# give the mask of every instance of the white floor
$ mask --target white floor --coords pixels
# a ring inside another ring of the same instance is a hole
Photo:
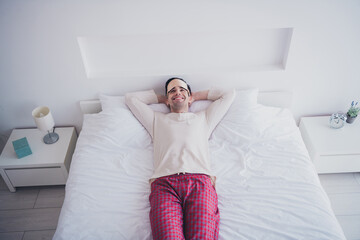
[[[65,193],[63,186],[45,187],[19,188],[16,193],[10,193],[0,176],[0,240],[14,240],[51,239],[54,233]],[[360,173],[348,173],[346,174],[330,174],[320,175],[320,180],[331,201],[332,206],[340,224],[341,225],[348,240],[360,240]]]
[[[323,174],[319,175],[322,184],[329,197],[332,207],[339,222],[343,229],[346,236],[348,240],[360,240],[360,173],[348,173],[344,174]]]

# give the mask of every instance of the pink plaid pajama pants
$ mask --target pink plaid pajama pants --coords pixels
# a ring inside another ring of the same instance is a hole
[[[150,219],[153,237],[155,240],[162,239],[169,239],[173,240],[180,239],[198,239],[218,239],[219,229],[219,215],[217,193],[212,185],[210,176],[202,174],[177,174],[175,175],[167,176],[156,179],[151,185],[151,193],[149,197],[151,209],[150,212]]]

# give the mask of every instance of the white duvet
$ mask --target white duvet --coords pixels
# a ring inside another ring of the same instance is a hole
[[[319,181],[297,127],[289,110],[258,105],[254,107],[236,109],[234,105],[216,128],[210,139],[210,153],[213,171],[217,178],[216,187],[219,199],[220,221],[220,239],[272,239],[276,240],[287,239],[346,239],[334,215],[327,197]],[[54,239],[74,240],[87,239],[152,239],[149,217],[150,206],[148,199],[150,191],[148,180],[153,170],[153,149],[150,136],[128,109],[115,109],[97,114],[85,115],[83,126],[72,161],[69,178],[66,187],[66,194]]]

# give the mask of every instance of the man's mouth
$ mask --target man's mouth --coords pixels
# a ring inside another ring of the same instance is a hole
[[[178,96],[180,97],[176,97],[172,99],[175,101],[180,101],[184,99],[185,98]]]

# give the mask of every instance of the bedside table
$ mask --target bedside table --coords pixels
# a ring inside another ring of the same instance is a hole
[[[67,179],[71,161],[72,155],[74,151],[77,139],[77,135],[74,127],[55,128],[55,132],[59,134],[59,140],[53,144],[46,144],[42,141],[46,133],[42,132],[36,128],[34,129],[14,129],[11,134],[0,156],[0,173],[11,192],[16,192],[16,187],[25,186],[56,185],[64,185]],[[12,141],[19,139],[25,137],[26,137],[32,151],[32,154],[19,159],[16,154],[13,147]]]
[[[329,123],[330,116],[326,116],[322,117],[307,117],[301,118],[300,126],[299,127],[304,141],[309,153],[318,173],[332,173],[355,172],[360,172],[360,123],[359,119],[352,124],[345,123],[344,128],[336,129],[330,128]]]

